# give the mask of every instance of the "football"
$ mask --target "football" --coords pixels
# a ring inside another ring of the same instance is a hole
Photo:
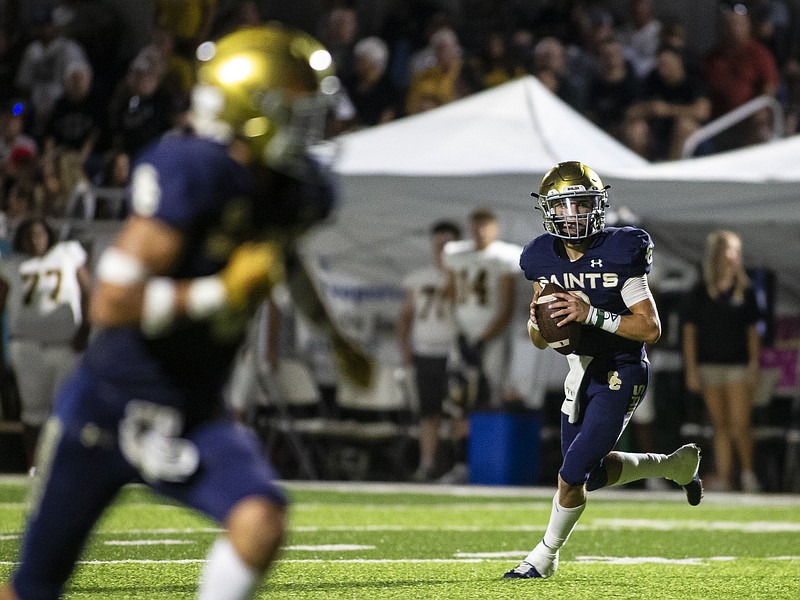
[[[576,349],[579,342],[581,331],[581,324],[574,321],[569,323],[562,327],[557,327],[557,322],[551,315],[550,305],[559,299],[552,294],[556,292],[567,292],[560,284],[550,282],[544,286],[537,300],[535,311],[537,322],[542,336],[551,348],[562,354],[567,355],[571,353]]]

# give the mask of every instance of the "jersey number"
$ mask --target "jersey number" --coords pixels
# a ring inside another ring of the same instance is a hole
[[[23,305],[31,305],[41,280],[40,273],[36,273],[22,274],[23,283],[27,286],[23,299]],[[55,269],[44,271],[44,277],[49,278],[54,277],[55,283],[51,288],[49,295],[50,300],[56,301],[59,295],[62,279],[62,274],[60,270]]]
[[[446,315],[445,291],[434,286],[424,286],[420,291],[422,298],[421,306],[418,312],[418,318],[422,320],[427,320],[433,312],[435,319],[440,320],[444,319]]]
[[[486,269],[480,269],[470,282],[468,270],[465,269],[458,272],[457,277],[457,291],[456,304],[466,304],[471,297],[475,296],[475,302],[481,306],[486,306],[488,297],[487,274]]]

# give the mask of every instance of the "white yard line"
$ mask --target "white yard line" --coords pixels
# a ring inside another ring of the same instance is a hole
[[[444,564],[507,563],[510,557],[506,557],[506,553],[492,553],[489,557],[469,557],[416,559],[412,558],[386,559],[326,559],[320,558],[298,559],[279,559],[278,563],[300,563],[373,564]],[[622,557],[578,556],[574,561],[563,561],[562,564],[605,565],[664,564],[674,564],[700,566],[706,566],[714,562],[728,562],[741,559],[750,561],[755,560],[751,557],[720,556],[716,557],[694,557],[675,559],[663,557]],[[80,565],[160,564],[166,565],[206,563],[205,559],[124,559],[120,560],[93,560],[79,561]],[[779,557],[764,557],[759,560],[775,560],[800,561],[800,556],[783,556]],[[15,566],[20,563],[10,561],[0,561],[1,566]],[[522,550],[514,556],[518,556],[526,552]]]

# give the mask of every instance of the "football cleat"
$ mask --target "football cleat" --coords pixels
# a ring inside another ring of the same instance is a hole
[[[697,506],[700,502],[703,496],[703,489],[702,480],[696,473],[694,477],[688,484],[681,486],[686,493],[688,503],[692,506]]]
[[[676,464],[675,468],[680,474],[671,479],[680,485],[686,493],[688,502],[691,506],[695,506],[699,504],[703,496],[703,490],[702,481],[699,476],[699,466],[701,458],[700,448],[695,444],[687,444],[678,449],[669,456]]]
[[[534,566],[524,560],[516,567],[504,573],[503,578],[517,579],[532,578],[543,578],[543,576],[538,572]]]

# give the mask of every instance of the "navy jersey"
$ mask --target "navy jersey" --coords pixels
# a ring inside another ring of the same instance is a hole
[[[651,269],[653,244],[648,233],[641,229],[632,227],[608,227],[592,237],[590,246],[582,257],[575,261],[570,260],[560,239],[549,234],[544,234],[527,243],[520,257],[520,266],[528,280],[537,281],[542,285],[547,281],[557,282],[568,291],[580,293],[592,306],[623,315],[632,314],[623,301],[621,290],[627,279],[649,273]],[[640,361],[644,356],[644,344],[612,334],[595,327],[584,325],[576,354],[625,361]]]
[[[253,184],[250,171],[229,157],[225,146],[206,139],[189,136],[167,136],[141,156],[133,172],[131,194],[133,213],[159,220],[181,231],[185,241],[181,256],[168,276],[178,279],[211,275],[221,270],[232,250],[243,241],[260,237],[268,218],[267,202],[253,202]],[[85,363],[96,375],[120,385],[158,383],[173,389],[170,400],[160,400],[187,412],[188,422],[207,418],[218,408],[217,395],[226,378],[237,347],[244,333],[248,315],[222,314],[207,321],[182,320],[163,336],[147,339],[136,326],[108,328],[99,332],[86,352]]]

